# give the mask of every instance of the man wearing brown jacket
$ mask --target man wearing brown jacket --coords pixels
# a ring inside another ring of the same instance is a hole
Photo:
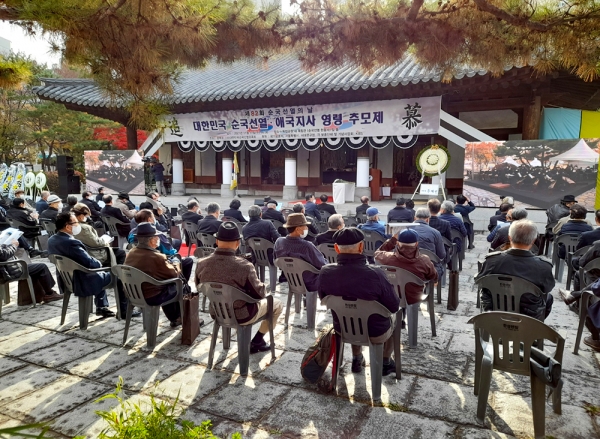
[[[235,254],[240,242],[240,234],[236,224],[227,220],[220,225],[216,237],[217,248],[213,254],[198,261],[195,276],[195,283],[212,282],[222,283],[240,289],[250,296],[257,299],[264,299],[257,303],[249,303],[242,301],[234,302],[235,315],[239,323],[246,325],[250,325],[267,313],[267,303],[264,284],[258,278],[254,266],[247,260]],[[269,331],[269,324],[267,320],[263,320],[258,331],[252,340],[250,352],[253,353],[270,350],[270,346],[264,339],[264,335]],[[282,311],[282,302],[274,298],[273,303],[273,321],[276,322]]]
[[[402,268],[416,275],[424,281],[432,281],[436,282],[438,278],[437,272],[431,260],[425,255],[419,254],[418,241],[419,235],[413,229],[405,229],[397,235],[387,240],[374,254],[374,259],[382,265],[387,265]],[[423,293],[423,288],[409,283],[406,287],[406,300],[409,305],[420,301]]]

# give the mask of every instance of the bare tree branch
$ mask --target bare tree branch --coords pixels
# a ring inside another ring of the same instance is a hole
[[[530,28],[528,29],[545,32],[549,29],[549,26],[545,24],[531,21],[527,19],[517,17],[504,10],[489,3],[485,0],[473,0],[474,3],[481,11],[489,13],[496,17],[501,19],[510,24],[517,26]]]

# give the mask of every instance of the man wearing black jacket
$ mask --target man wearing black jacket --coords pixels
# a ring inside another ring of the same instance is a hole
[[[593,230],[585,232],[581,234],[576,250],[578,250],[584,247],[594,244],[594,242],[600,240],[600,227],[598,227]],[[595,221],[597,226],[600,226],[600,209],[595,211]]]
[[[451,227],[449,222],[437,217],[441,209],[441,204],[439,200],[434,198],[429,200],[427,204],[430,212],[429,226],[439,231],[441,235],[451,241]]]
[[[271,221],[261,219],[262,211],[260,207],[256,205],[250,207],[248,212],[250,221],[242,227],[242,235],[247,243],[250,238],[262,238],[273,243],[281,236],[277,231]],[[268,250],[267,254],[271,263],[273,263],[272,254],[273,256],[273,250]]]
[[[113,217],[122,222],[128,224],[117,224],[117,229],[120,236],[127,237],[131,231],[130,220],[122,213],[121,209],[117,208],[113,206],[113,199],[111,195],[105,195],[103,199],[105,206],[102,210],[101,213],[105,215]]]
[[[207,216],[203,219],[198,222],[198,233],[215,234],[218,232],[219,228],[222,223],[222,221],[218,219],[220,212],[220,206],[216,203],[209,203],[206,208],[207,212]]]
[[[188,211],[184,213],[181,217],[182,221],[187,221],[192,222],[196,224],[205,217],[198,213],[200,212],[200,207],[198,202],[194,200],[188,201],[187,207]]]
[[[62,209],[62,203],[60,197],[56,195],[52,195],[48,197],[48,203],[49,207],[41,213],[39,218],[42,219],[50,220],[55,223],[57,216]]]
[[[512,209],[512,205],[507,203],[500,204],[500,214],[490,217],[488,227],[488,231],[492,232],[491,231],[495,229],[499,222],[507,222],[507,214],[510,209]]]
[[[82,194],[82,198],[80,202],[86,205],[90,209],[91,213],[91,217],[93,221],[100,221],[101,219],[100,212],[101,214],[101,209],[97,202],[93,200],[92,195],[90,191],[84,191]]]
[[[331,215],[333,215],[337,213],[334,206],[331,204],[327,203],[328,199],[328,196],[324,194],[323,193],[320,197],[321,202],[317,207],[319,211],[322,211],[327,212]]]
[[[14,198],[12,202],[12,206],[7,213],[7,218],[18,221],[27,227],[22,228],[23,234],[26,239],[32,239],[41,234],[38,225],[37,218],[40,216],[34,211],[33,213],[25,207],[25,201],[20,198]]]

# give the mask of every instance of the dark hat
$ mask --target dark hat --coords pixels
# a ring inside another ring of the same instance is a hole
[[[125,199],[129,200],[129,194],[128,194],[124,192],[119,192],[118,196],[116,197],[119,199]]]
[[[17,198],[19,197],[15,198],[14,198],[12,202],[13,206],[16,207],[21,206],[19,205],[24,204],[24,200],[21,198]]]
[[[564,202],[573,202],[577,203],[577,200],[576,200],[574,195],[565,195],[561,201]]]
[[[406,200],[402,197],[398,197],[396,201],[396,205],[402,205],[406,204]]]
[[[347,228],[343,228],[335,232],[333,236],[334,242],[339,245],[353,245],[358,243],[364,241],[365,237],[363,233],[360,229],[353,227],[349,227]]]
[[[398,242],[403,243],[411,244],[412,243],[416,243],[418,240],[418,233],[411,229],[404,229],[398,236]]]
[[[289,228],[297,227],[305,225],[309,225],[309,223],[306,219],[305,215],[301,213],[292,213],[288,215],[287,222],[282,227]]]
[[[139,224],[138,223],[137,230],[134,236],[139,237],[150,237],[163,234],[161,232],[157,231],[153,224],[147,222],[143,222]]]
[[[237,226],[234,222],[230,221],[224,221],[220,226],[216,236],[217,240],[229,242],[234,241],[240,240],[240,235],[239,230]]]

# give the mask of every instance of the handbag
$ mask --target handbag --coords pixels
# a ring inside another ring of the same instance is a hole
[[[31,292],[30,294],[29,285],[27,279],[23,279],[18,282],[18,287],[17,306],[23,306],[32,305]],[[37,305],[43,301],[45,294],[44,290],[41,284],[38,279],[31,278],[34,291],[34,295]]]
[[[184,313],[182,319],[182,345],[191,345],[200,333],[199,320],[199,295],[197,292],[189,294],[183,296],[183,303]]]
[[[456,310],[459,304],[459,271],[450,271],[449,275],[448,296],[447,309],[452,311]]]
[[[23,274],[23,270],[22,266],[16,263],[11,263],[13,264],[0,265],[0,276],[4,282],[9,282],[13,280],[19,279]]]
[[[541,381],[546,385],[556,388],[561,380],[561,376],[562,368],[560,363],[537,348],[531,347],[530,356],[530,362],[531,372]]]

